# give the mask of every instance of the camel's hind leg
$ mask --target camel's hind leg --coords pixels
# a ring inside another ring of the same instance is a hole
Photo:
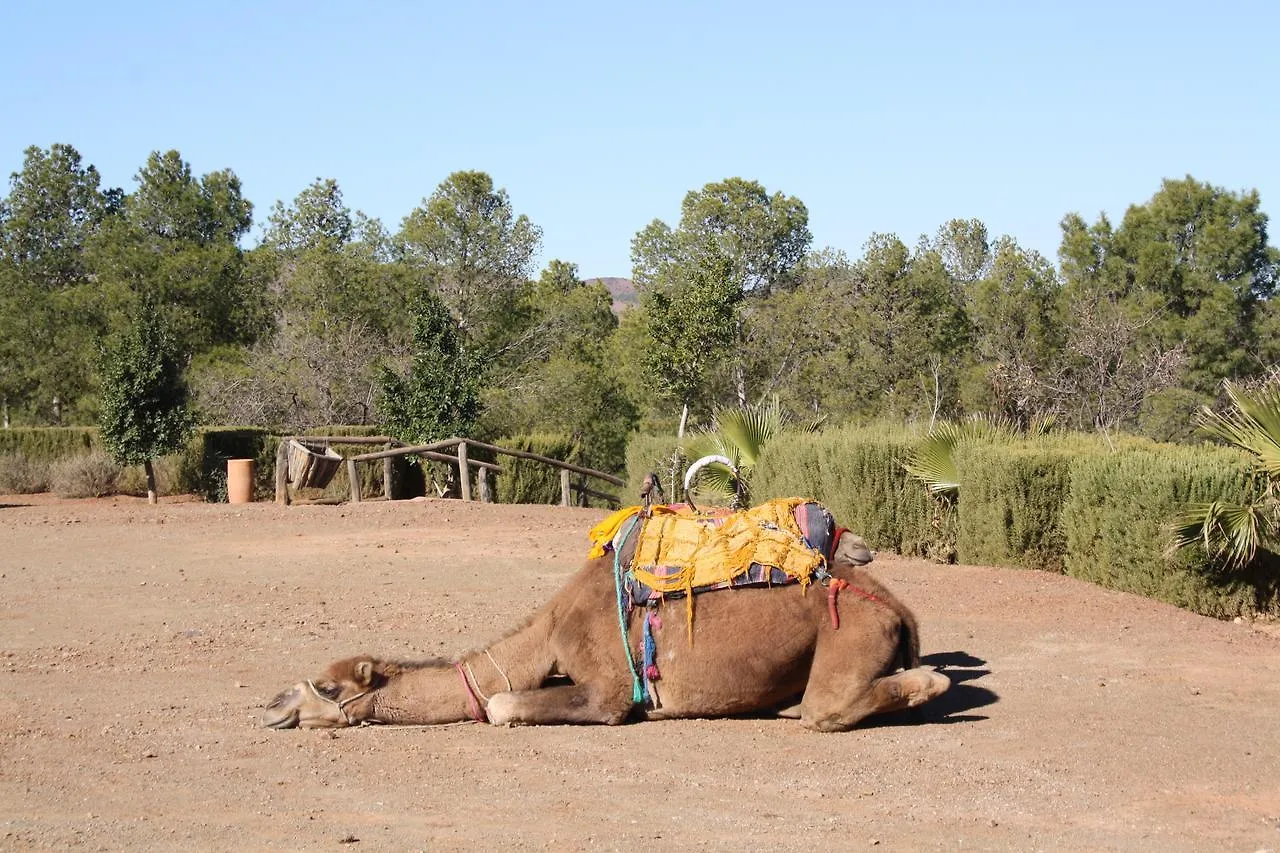
[[[901,658],[898,642],[900,636],[896,625],[877,625],[869,621],[842,625],[839,631],[824,631],[818,642],[808,684],[799,707],[801,720],[807,727],[822,731],[845,731],[872,714],[896,711],[922,704],[945,692],[951,684],[947,677],[930,669],[919,667],[891,674]]]

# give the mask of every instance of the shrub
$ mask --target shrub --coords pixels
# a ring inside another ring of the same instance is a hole
[[[1063,571],[1066,543],[1061,527],[1061,509],[1068,496],[1071,462],[1077,455],[1058,443],[1042,439],[1034,441],[1009,441],[997,444],[972,444],[962,447],[956,455],[959,478],[963,486],[958,502],[957,559],[962,562]]]
[[[49,491],[51,462],[43,460],[34,460],[21,453],[0,457],[0,493],[9,494],[33,494]]]
[[[15,428],[0,430],[0,456],[20,454],[33,461],[50,461],[84,453],[101,447],[96,427],[42,427],[38,428]]]
[[[502,503],[558,504],[561,500],[560,470],[540,462],[502,455],[497,460],[504,470],[497,478],[497,500]],[[570,436],[553,434],[531,434],[497,439],[494,444],[505,448],[533,453],[577,464],[579,456],[579,446]],[[587,486],[598,490],[603,483],[593,479]]]
[[[122,469],[105,452],[95,451],[90,453],[66,458],[54,463],[51,474],[51,488],[59,497],[70,498],[103,497],[117,493],[116,484]]]
[[[1264,560],[1240,572],[1215,568],[1201,550],[1186,549],[1170,554],[1171,522],[1188,503],[1218,499],[1247,503],[1258,487],[1238,452],[1209,446],[1187,447],[1164,445],[1157,448],[1078,458],[1072,467],[1070,494],[1063,508],[1062,526],[1066,541],[1066,572],[1072,576],[1112,588],[1151,597],[1210,616],[1223,617],[1280,610],[1277,588],[1280,578]]]
[[[872,547],[943,561],[955,559],[956,520],[953,505],[930,495],[923,483],[909,476],[904,466],[920,438],[907,428],[843,427],[818,434],[791,434],[775,440],[756,472],[756,500],[790,495],[816,498],[831,510],[838,523],[863,536]]]

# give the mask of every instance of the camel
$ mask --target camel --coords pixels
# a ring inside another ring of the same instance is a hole
[[[829,557],[827,587],[818,584],[729,589],[697,594],[692,602],[671,600],[627,613],[619,604],[615,558],[609,555],[592,559],[520,627],[494,643],[453,660],[402,662],[361,655],[334,662],[320,676],[301,682],[277,695],[263,711],[262,725],[276,729],[355,726],[367,724],[424,725],[476,721],[498,725],[619,724],[629,721],[767,714],[799,719],[805,727],[824,732],[847,731],[869,716],[917,706],[944,693],[951,684],[947,676],[920,665],[917,622],[911,612],[863,567],[873,557],[860,538],[845,534]],[[648,697],[640,693],[645,620],[658,648]],[[623,648],[621,626],[625,623],[630,659]],[[685,619],[685,607],[694,607],[693,619]]]

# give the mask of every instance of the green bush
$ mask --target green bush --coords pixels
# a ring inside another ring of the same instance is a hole
[[[495,460],[503,469],[497,477],[496,499],[501,503],[557,504],[561,502],[560,470],[540,462],[500,454]],[[493,444],[504,448],[537,454],[575,464],[579,462],[579,446],[570,436],[556,434],[535,433],[526,435],[499,438]],[[588,488],[603,490],[608,484],[589,477]]]
[[[1240,452],[1210,446],[1190,447],[1163,445],[1154,448],[1078,458],[1072,466],[1070,492],[1062,512],[1062,527],[1066,542],[1066,573],[1110,588],[1152,597],[1208,616],[1225,617],[1262,612],[1280,613],[1279,575],[1265,559],[1241,572],[1228,572],[1211,566],[1202,552],[1190,548],[1169,554],[1170,522],[1187,503],[1219,499],[1244,503],[1257,487]]]
[[[683,498],[680,485],[689,461],[673,435],[634,434],[628,443],[626,453],[626,473],[627,485],[620,488],[622,505],[637,505],[645,474],[656,473],[664,491],[666,501],[675,502]]]
[[[1057,442],[1040,439],[989,444],[979,443],[962,445],[956,452],[956,464],[962,486],[958,500],[957,559],[965,563],[1013,566],[1063,572],[1066,544],[1061,525],[1061,509],[1069,494],[1071,463],[1080,450],[1071,450]]]
[[[20,454],[31,461],[51,461],[70,456],[80,455],[101,447],[97,427],[46,427],[42,428],[15,428],[0,430],[0,457]]]
[[[955,558],[956,520],[954,507],[930,495],[923,483],[908,475],[904,466],[920,437],[906,427],[895,430],[878,426],[846,427],[815,434],[787,434],[771,442],[763,460],[756,469],[752,487],[756,501],[783,496],[813,497],[830,509],[839,524],[863,536],[872,548],[949,562]]]

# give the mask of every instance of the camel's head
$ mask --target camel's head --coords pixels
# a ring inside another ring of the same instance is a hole
[[[832,553],[831,564],[838,565],[861,566],[872,562],[874,556],[864,539],[848,530],[843,530]]]
[[[332,664],[319,677],[301,682],[277,695],[265,708],[262,718],[262,725],[275,729],[304,728],[332,728],[356,725],[368,718],[367,709],[362,709],[356,703],[384,684],[386,679],[377,661],[365,655],[338,661]]]

